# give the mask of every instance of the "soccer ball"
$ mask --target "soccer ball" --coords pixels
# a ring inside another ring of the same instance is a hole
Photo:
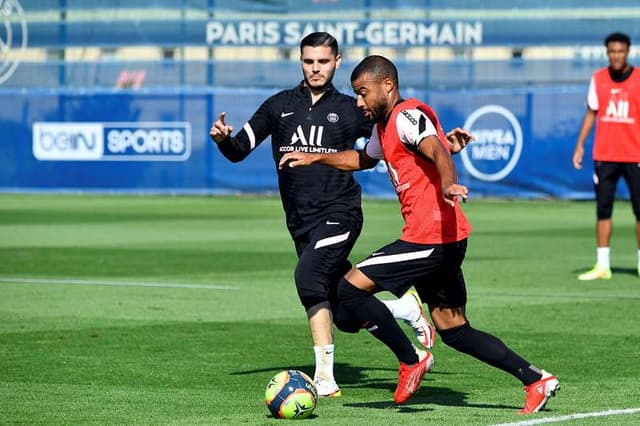
[[[280,372],[273,376],[266,387],[265,396],[265,403],[274,417],[286,419],[303,419],[309,417],[313,412],[316,406],[317,398],[317,393],[313,382],[309,376],[302,372],[297,370],[286,370]]]

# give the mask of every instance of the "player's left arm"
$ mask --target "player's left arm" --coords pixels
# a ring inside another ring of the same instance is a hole
[[[437,135],[431,135],[422,139],[418,146],[418,151],[423,155],[434,163],[440,176],[441,182],[441,188],[443,197],[446,203],[453,206],[456,199],[459,195],[465,202],[468,194],[468,189],[464,186],[457,183],[457,178],[452,157],[445,147],[440,141]]]

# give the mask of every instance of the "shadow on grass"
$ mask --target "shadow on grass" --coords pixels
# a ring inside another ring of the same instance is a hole
[[[395,379],[368,378],[368,373],[372,371],[396,371],[396,368],[376,368],[355,366],[347,363],[336,363],[335,368],[336,377],[340,377],[340,385],[343,390],[354,389],[366,389],[389,390],[390,400],[345,403],[343,407],[360,408],[387,409],[395,409],[401,413],[409,413],[431,411],[435,408],[424,407],[423,404],[437,405],[455,407],[465,407],[495,409],[508,409],[519,410],[520,406],[497,404],[480,404],[467,402],[468,393],[456,391],[446,387],[429,386],[430,376],[445,376],[451,373],[433,371],[429,372],[421,387],[408,403],[400,406],[393,403],[392,394],[396,385]],[[275,365],[258,369],[233,372],[231,375],[248,375],[283,370],[294,369],[306,372],[313,372],[315,367],[310,364],[297,366],[283,365]]]
[[[449,388],[430,386],[425,382],[413,397],[405,405],[399,406],[389,401],[383,401],[355,403],[348,403],[343,405],[346,407],[384,409],[397,408],[399,412],[407,413],[423,411],[432,411],[433,408],[416,407],[419,405],[426,404],[454,407],[466,407],[496,409],[510,409],[517,410],[522,407],[502,404],[480,404],[467,402],[468,393],[456,391]]]
[[[638,269],[632,268],[626,268],[614,267],[612,268],[611,269],[613,274],[622,274],[634,276],[638,276]]]

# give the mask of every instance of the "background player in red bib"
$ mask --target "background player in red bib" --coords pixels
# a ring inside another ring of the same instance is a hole
[[[368,118],[376,122],[371,138],[364,151],[353,150],[321,155],[294,153],[285,155],[280,162],[280,168],[303,166],[319,163],[345,170],[356,170],[373,167],[380,159],[385,161],[400,202],[404,225],[401,238],[377,250],[350,270],[338,284],[339,307],[349,312],[358,326],[364,328],[390,348],[399,360],[399,380],[393,397],[396,403],[403,404],[416,392],[424,375],[434,362],[431,353],[420,358],[387,309],[373,294],[385,290],[399,296],[413,284],[428,308],[442,341],[457,350],[511,374],[525,384],[526,400],[522,413],[538,412],[560,387],[556,377],[534,366],[511,350],[498,338],[470,326],[465,313],[467,298],[465,280],[461,269],[471,228],[458,203],[458,197],[467,198],[467,187],[458,184],[447,138],[435,113],[429,106],[415,99],[402,99],[399,92],[397,70],[392,62],[382,56],[368,56],[353,70],[351,80],[358,106]]]
[[[610,265],[610,242],[612,231],[612,213],[617,184],[621,176],[624,178],[628,186],[636,222],[636,232],[638,252],[637,272],[640,277],[640,70],[627,63],[631,42],[627,34],[613,33],[606,37],[605,44],[610,65],[593,73],[590,83],[587,101],[587,109],[584,116],[573,156],[573,164],[576,169],[581,169],[584,152],[584,144],[591,131],[592,127],[596,123],[593,151],[593,158],[595,162],[594,180],[597,208],[596,238],[597,242],[597,263],[591,270],[579,275],[579,280],[610,279],[612,275]]]

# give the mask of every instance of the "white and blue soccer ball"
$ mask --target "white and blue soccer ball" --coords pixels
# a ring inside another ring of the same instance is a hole
[[[296,370],[286,370],[278,373],[272,377],[267,386],[265,392],[265,403],[274,417],[285,419],[303,419],[309,417],[313,412],[317,403],[317,393],[313,382],[311,378],[303,372]]]

